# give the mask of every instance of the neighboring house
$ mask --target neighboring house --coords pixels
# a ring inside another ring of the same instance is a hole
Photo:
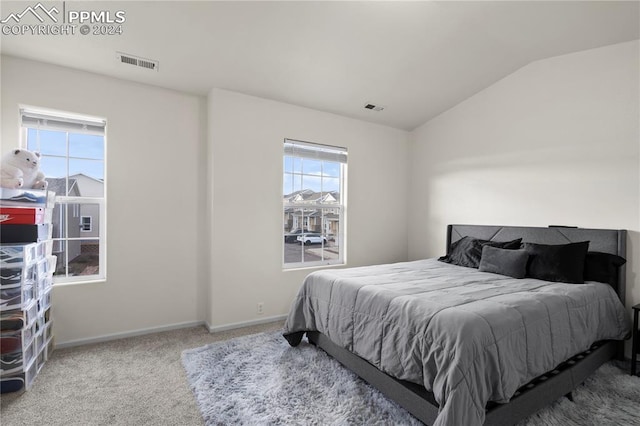
[[[84,204],[80,206],[79,214],[80,220],[80,236],[89,238],[92,237],[98,238],[100,226],[99,219],[99,205],[95,204]],[[85,197],[104,197],[104,182],[83,174],[76,174],[69,177],[74,180],[80,196]],[[97,254],[97,240],[95,243]]]
[[[99,242],[95,240],[81,241],[73,238],[98,238],[100,226],[99,219],[99,205],[86,203],[88,204],[67,204],[68,211],[66,224],[64,218],[64,210],[57,204],[53,213],[53,235],[54,241],[53,254],[57,256],[63,256],[65,249],[65,238],[70,238],[67,245],[68,257],[70,263],[80,255],[86,253],[98,253]],[[101,181],[82,174],[77,174],[69,177],[69,188],[67,192],[65,178],[45,178],[48,182],[48,190],[54,192],[59,196],[103,197],[104,183]],[[64,267],[65,262],[59,261],[57,264],[59,269]]]
[[[337,191],[325,192],[316,192],[308,189],[295,192],[284,196],[284,200],[285,204],[308,204],[310,208],[301,208],[297,207],[285,208],[284,213],[284,229],[286,233],[298,229],[306,229],[313,232],[322,233],[334,238],[339,234],[339,215],[337,210],[329,209],[331,210],[324,209],[324,217],[321,210],[316,208],[312,205],[327,204],[337,204],[339,199],[339,194]]]

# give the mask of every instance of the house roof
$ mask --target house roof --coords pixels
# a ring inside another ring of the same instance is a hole
[[[334,201],[338,201],[340,196],[338,191],[320,192],[316,192],[308,189],[294,192],[290,194],[284,196],[284,199],[290,202],[320,202],[324,197],[331,196]]]
[[[47,178],[45,179],[48,183],[48,190],[54,192],[58,195],[65,196],[80,196],[80,194],[76,179],[69,178],[69,192],[66,191],[66,178]]]
[[[104,180],[95,178],[91,176],[87,175],[83,173],[79,173],[77,174],[71,175],[70,178],[79,177],[84,177],[88,179],[92,180],[99,183],[103,183],[104,185]]]

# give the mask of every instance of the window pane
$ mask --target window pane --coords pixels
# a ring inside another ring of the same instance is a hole
[[[57,131],[41,130],[29,129],[28,137],[29,139],[28,147],[34,147],[32,148],[28,148],[39,152],[44,155],[66,156],[66,133]],[[39,142],[37,137],[39,132]]]
[[[308,219],[306,211],[301,209],[289,209],[288,222],[290,225],[288,230],[292,233],[299,233],[302,229],[306,232],[310,230],[307,227]]]
[[[82,160],[69,158],[70,196],[104,197],[104,162],[99,160]]]
[[[98,224],[99,204],[56,204],[53,214],[54,237],[52,254],[57,256],[56,277],[70,276],[80,276],[95,275],[99,273],[99,229]],[[92,228],[91,232],[82,232],[83,217],[92,217]],[[65,232],[68,232],[69,240],[65,240]],[[96,214],[91,216],[87,213]],[[80,235],[84,238],[79,239]]]
[[[293,175],[289,173],[285,173],[284,175],[283,182],[283,195],[285,196],[291,194],[293,191]]]
[[[302,189],[307,189],[311,190],[315,192],[320,192],[321,190],[321,186],[322,178],[318,176],[313,176],[303,175],[302,178]]]
[[[99,231],[100,205],[95,203],[76,203],[67,205],[68,211],[67,225],[68,229],[68,238],[83,238],[94,237],[98,238],[100,236]],[[90,223],[91,231],[84,231],[83,223]]]
[[[292,175],[291,176],[292,182],[292,186],[291,190],[292,190],[289,194],[297,192],[302,190],[302,175],[298,174],[294,174]]]
[[[304,213],[301,209],[285,208],[284,213],[284,227],[285,237],[284,239],[285,243],[293,243],[297,242],[297,236],[301,233],[304,226]],[[304,229],[306,232],[307,230],[305,227]]]
[[[33,151],[40,151],[40,147],[38,146],[37,135],[37,131],[36,129],[28,128],[27,131],[27,149]]]
[[[334,242],[335,245],[339,244],[340,222],[340,217],[338,209],[326,209],[324,213],[322,227],[323,231],[327,237],[330,242]]]
[[[95,275],[99,274],[99,239],[85,239],[81,240],[68,240],[68,253],[69,263],[68,268],[70,276],[80,276]]]
[[[59,277],[65,277],[67,269],[66,264],[67,241],[62,240],[58,240],[54,239],[53,243],[53,247],[52,254],[57,257],[56,269],[54,275],[54,276]]]
[[[95,275],[99,274],[99,239],[85,239],[83,240],[54,240],[53,254],[57,256],[56,270],[55,275],[59,277],[66,276],[67,271],[69,276],[80,276]],[[64,263],[68,260],[68,264]]]
[[[322,257],[322,243],[312,243],[304,246],[304,256],[305,262],[316,262],[324,260]]]
[[[304,158],[302,162],[302,168],[303,168],[302,172],[305,174],[315,175],[320,176],[322,171],[322,162],[318,160]]]
[[[322,257],[323,243],[316,243],[302,244],[299,242],[295,243],[291,243],[285,244],[284,262],[288,264],[293,264],[307,262],[317,262],[323,260]]]
[[[303,160],[300,158],[296,157],[292,157],[293,161],[292,160],[293,168],[293,172],[300,173],[302,173],[302,164]]]
[[[323,224],[325,219],[324,216],[327,213],[322,209],[305,209],[303,213],[306,226],[306,228],[309,232],[316,233],[324,233]]]
[[[98,180],[102,180],[104,176],[104,162],[100,160],[89,160],[70,158],[69,161],[69,176],[73,176],[79,174],[83,174]]]
[[[338,177],[340,177],[340,163],[324,161],[323,164],[323,176]]]
[[[323,177],[322,180],[322,184],[323,192],[338,192],[340,189],[340,182],[339,178],[331,178]]]
[[[292,173],[293,171],[293,158],[289,156],[284,156],[283,163],[283,169],[285,173]]]
[[[66,222],[65,218],[67,206],[64,204],[56,203],[53,211],[52,218],[52,222],[53,230],[52,235],[54,239],[59,238],[65,238],[67,220]]]
[[[54,157],[42,156],[40,163],[40,169],[51,184],[51,179],[63,179],[63,182],[67,174],[67,167],[66,158]],[[64,185],[62,185],[59,194],[64,196]]]
[[[296,242],[296,243],[285,244],[284,251],[284,263],[299,263],[303,262],[304,250],[304,246],[303,246]]]
[[[72,157],[104,160],[104,137],[102,136],[85,134],[79,134],[69,133],[69,156]]]
[[[334,261],[340,258],[340,247],[336,244],[335,243],[330,241],[323,247],[322,252],[323,260],[326,261]]]

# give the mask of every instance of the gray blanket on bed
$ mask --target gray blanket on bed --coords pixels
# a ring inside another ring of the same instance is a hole
[[[431,390],[440,407],[435,425],[481,425],[485,418],[485,406],[488,401],[507,402],[518,388],[532,379],[552,369],[570,357],[589,348],[593,342],[605,339],[624,339],[630,331],[629,317],[612,287],[601,283],[573,284],[553,283],[532,279],[516,279],[429,260],[366,267],[317,271],[307,276],[286,321],[284,335],[293,346],[298,344],[304,331],[319,331],[336,343],[363,358],[391,376],[420,384]]]

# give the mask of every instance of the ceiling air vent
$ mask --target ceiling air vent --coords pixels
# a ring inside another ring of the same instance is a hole
[[[143,58],[128,54],[117,52],[117,60],[121,63],[135,66],[152,70],[158,71],[159,62],[154,60],[148,59]]]
[[[384,106],[376,105],[369,103],[365,105],[364,108],[367,109],[375,111],[381,111],[385,108]]]

